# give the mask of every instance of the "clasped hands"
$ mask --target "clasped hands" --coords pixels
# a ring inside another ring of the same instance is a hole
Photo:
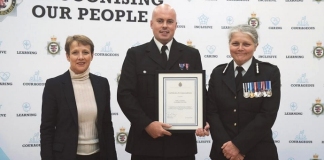
[[[221,148],[224,155],[227,159],[232,160],[242,160],[244,159],[244,155],[240,154],[240,152],[238,148],[230,141],[229,141],[225,143],[224,143],[222,147]]]
[[[165,135],[170,136],[172,135],[169,131],[165,130],[172,127],[171,125],[156,121],[152,121],[145,129],[145,131],[153,138],[157,138],[165,136]],[[201,137],[205,136],[209,136],[209,129],[210,127],[208,123],[205,124],[207,125],[203,128],[205,129],[199,128],[196,131],[196,135]]]

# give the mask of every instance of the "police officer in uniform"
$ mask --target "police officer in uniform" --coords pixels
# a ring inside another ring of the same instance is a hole
[[[214,68],[209,80],[209,84],[207,102],[207,120],[210,125],[210,130],[213,141],[210,156],[211,160],[224,160],[228,159],[233,160],[278,160],[278,156],[277,149],[273,140],[271,128],[275,122],[280,102],[280,72],[277,66],[255,59],[253,55],[258,45],[258,33],[254,27],[247,25],[238,25],[230,29],[229,36],[229,45],[230,53],[233,59],[230,63],[220,65]]]

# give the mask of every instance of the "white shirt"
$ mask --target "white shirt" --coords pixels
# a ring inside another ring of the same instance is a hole
[[[166,46],[168,47],[166,51],[167,59],[169,59],[169,56],[171,45],[173,41],[173,39],[167,43]],[[154,36],[154,40],[160,52],[161,55],[161,49],[163,45],[161,42],[159,42]]]

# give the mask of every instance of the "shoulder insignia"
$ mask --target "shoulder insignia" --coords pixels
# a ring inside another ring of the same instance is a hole
[[[225,64],[221,64],[217,66],[216,67],[216,68],[224,66],[228,64],[229,63],[223,63]]]
[[[268,62],[264,62],[261,61],[257,63],[264,64],[273,66],[277,66],[273,64]]]
[[[229,63],[225,63],[225,64],[218,65],[216,68],[222,67],[226,66],[225,67],[222,73],[225,74],[226,71],[228,67]]]

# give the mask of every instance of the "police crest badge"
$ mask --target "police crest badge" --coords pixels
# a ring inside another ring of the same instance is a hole
[[[323,42],[319,41],[316,43],[317,45],[318,46],[314,47],[313,52],[314,57],[321,58],[323,57],[324,53],[324,46],[323,48],[322,43]]]
[[[318,116],[322,114],[324,110],[323,104],[321,104],[321,100],[322,99],[318,98],[315,100],[316,102],[317,103],[313,104],[312,109],[313,114],[317,115]]]
[[[259,18],[256,17],[256,13],[253,12],[251,15],[251,16],[248,20],[248,25],[255,27],[253,28],[258,28],[260,24]]]
[[[58,39],[54,36],[51,37],[51,42],[48,42],[47,49],[48,53],[54,55],[59,53],[60,51],[60,47],[59,42],[55,41]]]
[[[120,128],[120,132],[117,133],[116,139],[119,144],[125,144],[127,141],[128,135],[125,131],[125,129],[126,128],[122,127]]]

